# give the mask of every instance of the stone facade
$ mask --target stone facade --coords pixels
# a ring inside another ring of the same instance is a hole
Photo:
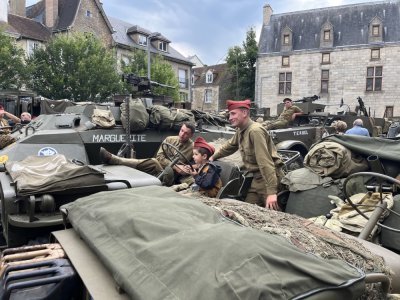
[[[103,16],[100,11],[98,7],[93,0],[82,0],[80,5],[79,10],[72,28],[72,31],[82,32],[87,33],[91,33],[97,37],[102,40],[103,44],[109,47],[113,46],[112,45],[112,35]]]
[[[231,78],[227,69],[227,64],[218,64],[220,65],[206,66],[193,69],[192,101],[192,109],[201,110],[205,112],[217,112],[226,109],[226,102],[229,98],[228,86],[231,81]]]
[[[175,103],[176,106],[181,107],[189,107],[192,101],[191,96],[190,76],[193,63],[181,54],[170,45],[170,41],[160,33],[160,34],[151,38],[150,48],[148,49],[146,44],[139,44],[139,35],[146,37],[151,36],[153,33],[139,26],[114,18],[109,18],[110,21],[115,31],[113,34],[113,41],[120,71],[121,60],[128,64],[133,51],[139,50],[147,52],[149,49],[152,56],[158,54],[162,55],[165,60],[171,65],[178,79],[179,87],[180,101]],[[166,51],[159,50],[159,43],[166,43]]]
[[[387,1],[380,4],[360,4],[276,15],[265,21],[260,39],[260,48],[257,61],[256,88],[256,103],[261,107],[269,108],[272,116],[277,114],[277,106],[286,96],[295,100],[318,94],[321,98],[314,103],[327,104],[325,111],[336,113],[343,98],[344,109],[355,111],[358,104],[357,97],[361,97],[371,116],[400,116],[400,106],[398,98],[400,86],[396,76],[400,71],[400,42],[399,1]],[[289,28],[293,29],[291,45],[283,45],[282,34],[290,34]],[[264,10],[264,15],[268,14],[268,6]],[[286,89],[289,82],[290,90]],[[388,14],[390,8],[392,13]]]

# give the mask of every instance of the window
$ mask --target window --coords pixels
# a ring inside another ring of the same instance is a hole
[[[122,63],[123,61],[124,66],[128,66],[130,63],[130,58],[128,56],[124,55],[122,55],[121,57]]]
[[[212,90],[210,89],[206,89],[205,92],[205,96],[204,103],[212,103]]]
[[[143,35],[139,35],[139,45],[147,46],[147,37]]]
[[[279,73],[279,94],[291,94],[291,88],[292,74],[291,72],[287,72],[285,73]]]
[[[207,70],[206,77],[206,83],[212,83],[213,81],[213,74],[211,70],[209,70],[208,72]]]
[[[167,52],[167,43],[165,42],[161,42],[160,40],[159,45],[159,50],[166,52]]]
[[[183,102],[187,102],[188,100],[188,94],[184,92],[180,92],[180,101]]]
[[[380,25],[372,25],[372,36],[380,36]]]
[[[188,88],[187,71],[183,69],[179,69],[178,71],[179,83],[179,87],[184,89],[187,88]]]
[[[283,37],[283,45],[289,45],[290,41],[290,35],[288,34],[284,34]]]
[[[35,50],[39,48],[39,43],[35,41],[28,40],[27,43],[27,55],[30,57],[33,53]]]
[[[86,10],[86,17],[92,18],[91,17],[93,16],[91,11],[90,10]]]
[[[324,30],[324,41],[330,41],[331,39],[331,31],[329,30]]]
[[[328,93],[329,81],[329,70],[322,70],[321,73],[321,93]]]
[[[386,106],[384,116],[386,118],[392,118],[393,116],[394,106]]]
[[[289,56],[282,56],[282,67],[288,67],[290,64],[290,60]]]
[[[322,53],[322,64],[330,64],[330,53]]]
[[[382,73],[383,75],[382,69],[384,69],[380,66],[375,66],[377,67],[367,67],[367,76],[366,87],[366,91],[381,91],[382,89]]]
[[[379,60],[380,58],[380,49],[371,49],[371,60]]]
[[[194,85],[195,81],[195,77],[193,74],[191,77],[191,85]]]

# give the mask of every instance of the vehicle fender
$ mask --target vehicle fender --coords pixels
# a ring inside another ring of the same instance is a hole
[[[302,142],[298,140],[288,140],[277,143],[276,146],[277,150],[291,150],[300,152],[303,158],[307,153],[308,151],[308,147]]]

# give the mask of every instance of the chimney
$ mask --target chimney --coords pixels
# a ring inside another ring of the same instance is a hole
[[[263,10],[263,24],[264,26],[269,24],[271,16],[272,16],[273,11],[270,5],[269,4],[265,4],[267,5],[264,5]]]
[[[10,8],[9,13],[12,14],[17,15],[22,17],[26,17],[26,1],[24,0],[10,0]]]
[[[8,23],[8,0],[0,0],[0,22],[4,22]]]
[[[48,27],[53,28],[55,25],[57,21],[58,17],[58,0],[44,0],[45,2],[45,25]]]

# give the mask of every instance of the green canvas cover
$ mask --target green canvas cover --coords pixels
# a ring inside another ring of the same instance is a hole
[[[375,137],[368,137],[353,135],[333,135],[325,138],[324,141],[329,140],[340,144],[351,150],[353,152],[365,155],[366,156],[372,155],[376,155],[383,159],[387,159],[393,161],[400,162],[400,141],[397,139],[390,139]]]
[[[133,299],[300,299],[304,298],[317,299],[357,299],[365,289],[362,272],[340,260],[324,260],[313,255],[304,253],[281,237],[243,226],[224,218],[214,209],[195,199],[188,198],[162,186],[151,186],[132,189],[97,193],[63,206],[73,227],[96,253],[113,275],[118,285]]]
[[[105,184],[103,172],[91,166],[85,165],[79,165],[67,160],[64,155],[59,154],[50,156],[37,156],[31,155],[20,161],[13,161],[7,162],[5,166],[16,186],[17,194],[21,196],[37,194],[63,191],[74,188],[81,188],[104,185]]]

